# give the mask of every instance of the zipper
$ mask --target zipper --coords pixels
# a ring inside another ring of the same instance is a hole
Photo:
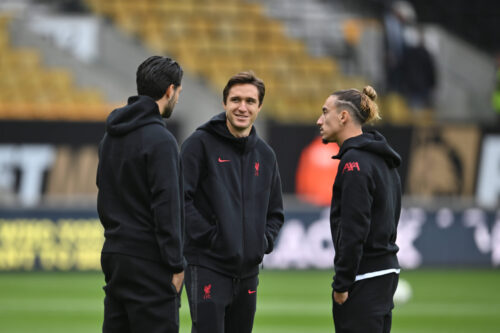
[[[241,276],[243,267],[245,251],[245,201],[244,180],[245,182],[244,175],[244,166],[245,154],[244,151],[241,157],[240,173],[241,185],[241,189],[242,211],[242,261],[240,265],[239,274],[237,275]]]

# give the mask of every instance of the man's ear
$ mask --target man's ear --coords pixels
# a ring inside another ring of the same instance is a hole
[[[167,88],[166,92],[166,96],[168,100],[169,99],[174,95],[175,91],[175,89],[174,84],[172,84]]]
[[[339,119],[344,122],[348,119],[349,114],[348,111],[344,110],[342,110],[339,115]]]
[[[341,113],[339,118],[341,123],[343,126],[350,122],[352,117],[348,110],[343,110]]]

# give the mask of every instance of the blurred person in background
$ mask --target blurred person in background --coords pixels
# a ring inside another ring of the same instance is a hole
[[[431,108],[433,105],[433,94],[436,83],[436,71],[433,57],[424,44],[424,36],[422,31],[418,27],[407,28],[405,34],[405,42],[404,56],[402,62],[402,92],[408,101],[410,108],[415,111]]]
[[[397,286],[400,269],[397,257],[396,233],[401,207],[401,187],[399,175],[396,169],[401,164],[401,158],[389,145],[384,137],[375,130],[363,131],[362,125],[379,118],[378,108],[375,102],[376,92],[372,87],[366,86],[362,92],[355,89],[337,91],[327,98],[317,123],[324,142],[336,142],[341,149],[334,158],[340,161],[334,184],[330,216],[330,224],[335,253],[334,263],[335,273],[333,284],[333,315],[336,332],[384,333],[390,331],[392,321],[393,297]]]
[[[104,229],[105,240],[101,257],[101,263],[106,282],[105,291],[103,332],[179,332],[179,295],[184,277],[183,244],[184,211],[183,206],[182,174],[177,142],[173,135],[168,131],[162,118],[169,118],[179,97],[183,72],[178,63],[167,57],[151,56],[138,67],[136,76],[138,95],[128,98],[128,104],[111,112],[106,122],[106,133],[99,146],[99,162],[97,174],[98,198],[98,213]]]
[[[188,265],[186,272],[186,285],[192,320],[192,333],[222,333],[226,332],[243,333],[252,331],[256,307],[259,267],[264,255],[271,252],[276,238],[284,220],[280,175],[274,151],[258,135],[253,125],[261,109],[265,93],[264,83],[251,72],[241,72],[230,78],[223,92],[223,106],[225,110],[197,129],[182,145],[181,152],[185,182],[186,232],[185,255]]]
[[[403,62],[405,46],[405,31],[409,25],[416,21],[416,14],[414,8],[408,1],[384,1],[384,3],[388,3],[386,9],[383,19],[385,34],[385,53],[386,75],[386,88],[388,92],[401,92],[401,86],[403,79]]]

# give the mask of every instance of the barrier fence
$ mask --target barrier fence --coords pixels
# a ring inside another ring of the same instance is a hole
[[[104,123],[23,122],[0,121],[0,204],[9,201],[24,207],[35,207],[48,198],[69,198],[96,195],[95,178],[97,163],[97,148],[104,132]],[[483,127],[473,124],[449,124],[426,127],[384,125],[376,127],[402,157],[402,165],[397,169],[400,174],[405,195],[432,198],[441,196],[475,198],[479,205],[493,209],[500,204],[500,129],[495,127]],[[309,202],[323,204],[330,201],[328,188],[320,188],[321,180],[333,181],[337,166],[331,158],[333,145],[323,146],[318,141],[318,129],[313,125],[289,125],[270,123],[267,129],[268,142],[276,152],[284,193],[314,198]],[[179,125],[174,123],[168,126],[175,135],[178,131]]]
[[[95,211],[91,210],[13,210],[5,209],[0,212],[0,271],[30,271],[37,270],[62,271],[75,270],[79,271],[100,270],[100,253],[103,241],[103,230]],[[411,269],[422,267],[500,267],[500,211],[473,208],[455,211],[447,208],[432,211],[414,207],[403,208],[398,230],[399,260],[402,268]],[[265,257],[263,264],[264,269],[306,269],[310,268],[329,269],[333,267],[334,251],[329,228],[328,209],[311,212],[292,211],[286,213],[286,221],[281,231],[273,253]]]

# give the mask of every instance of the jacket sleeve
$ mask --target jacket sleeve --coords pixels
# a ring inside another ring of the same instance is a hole
[[[201,180],[206,169],[203,148],[198,140],[191,137],[186,140],[182,146],[181,154],[184,176],[184,193],[186,220],[186,231],[189,235],[189,238],[194,240],[199,243],[209,245],[216,232],[216,227],[214,223],[210,223],[204,215],[199,210],[195,204],[195,197]]]
[[[156,144],[148,151],[147,158],[147,177],[152,199],[151,206],[156,237],[161,253],[162,259],[173,273],[177,273],[183,271],[184,267],[183,250],[184,226],[184,214],[182,190],[183,186],[182,174],[177,144],[173,138]]]
[[[274,169],[268,208],[266,226],[265,237],[267,244],[265,253],[267,254],[271,253],[274,247],[274,244],[280,230],[284,222],[283,202],[282,197],[282,189],[280,176],[277,162],[276,161]]]
[[[359,163],[359,168],[336,175],[342,177],[341,190],[341,201],[340,232],[336,252],[335,265],[334,290],[338,292],[347,292],[355,280],[363,253],[363,247],[368,235],[370,227],[373,186],[372,179],[366,169],[366,164]],[[339,171],[344,169],[345,162],[339,165]]]

